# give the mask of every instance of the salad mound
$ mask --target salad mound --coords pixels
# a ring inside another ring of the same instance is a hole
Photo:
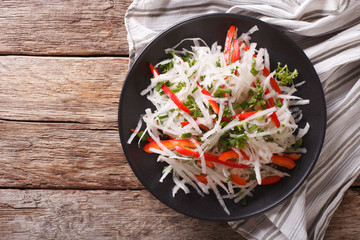
[[[298,73],[296,69],[292,71],[285,65],[278,63],[278,68],[270,72],[270,57],[268,51],[264,48],[257,49],[257,44],[251,41],[251,34],[259,29],[255,26],[246,33],[238,34],[235,26],[230,26],[225,41],[224,49],[215,42],[210,47],[200,38],[185,39],[172,48],[164,50],[172,56],[154,65],[150,64],[150,70],[153,75],[150,85],[140,93],[155,105],[155,110],[146,109],[129,139],[129,145],[137,135],[140,140],[146,141],[143,151],[158,154],[157,161],[166,163],[160,182],[166,177],[172,177],[174,184],[172,192],[173,197],[180,189],[188,194],[192,189],[202,196],[212,190],[226,213],[230,214],[223,199],[232,199],[246,206],[246,197],[252,196],[252,190],[258,185],[273,184],[290,175],[286,169],[294,169],[296,162],[307,151],[302,146],[302,138],[310,128],[308,122],[302,130],[297,125],[302,118],[302,113],[298,105],[308,104],[310,102],[293,95],[298,87],[305,82],[294,84],[293,80],[297,77]],[[194,41],[191,49],[178,49],[183,41]]]

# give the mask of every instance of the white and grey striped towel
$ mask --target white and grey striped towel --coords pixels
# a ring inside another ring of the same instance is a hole
[[[255,17],[280,28],[298,44],[305,52],[314,65],[322,83],[327,105],[327,128],[323,148],[318,161],[314,169],[305,184],[290,198],[277,207],[262,215],[246,220],[228,223],[247,239],[322,239],[331,217],[340,203],[344,193],[360,173],[360,13],[360,0],[276,0],[272,1],[262,0],[215,0],[211,1],[201,0],[162,1],[154,0],[135,0],[131,5],[126,13],[125,22],[128,34],[130,65],[147,43],[163,30],[175,23],[188,18],[208,13],[225,12],[238,13]]]

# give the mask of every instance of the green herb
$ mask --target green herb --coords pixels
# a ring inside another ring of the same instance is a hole
[[[232,92],[232,90],[231,89],[227,89],[219,88],[219,90],[218,88],[216,92],[219,93],[227,93],[231,94]]]
[[[165,73],[172,69],[174,66],[174,61],[172,58],[169,62],[162,64],[159,65],[159,69],[160,68],[162,73]]]
[[[267,142],[274,142],[274,139],[269,136],[270,135],[267,135],[263,136],[263,139]]]
[[[189,138],[193,135],[190,133],[183,133],[181,136],[182,139],[187,138]]]
[[[188,52],[189,53],[185,53],[187,54],[183,57],[181,58],[186,62],[190,62],[192,57],[193,57],[193,54]]]
[[[162,86],[164,83],[163,82],[159,82],[155,85],[154,90],[158,92],[161,90]]]
[[[219,67],[221,67],[221,63],[219,58],[217,62],[216,61],[216,66]]]
[[[253,125],[249,128],[247,129],[250,131],[251,131],[255,130],[258,126],[255,124]]]
[[[240,103],[236,103],[238,104],[234,104],[232,107],[234,110],[242,106],[241,105]]]
[[[190,110],[190,114],[193,118],[202,117],[203,117],[203,115],[201,111],[196,103],[196,102],[193,96],[189,95],[187,97],[187,101],[183,104]]]
[[[192,90],[192,94],[196,92],[197,91],[199,87],[197,86]]]
[[[243,198],[240,202],[242,206],[247,206],[247,199],[245,198]]]
[[[262,128],[258,128],[257,132],[260,133],[260,132],[264,132],[265,130]]]
[[[223,115],[225,117],[226,117],[230,118],[232,115],[232,111],[228,108],[224,108]]]
[[[176,88],[170,90],[174,93],[177,92],[178,92],[184,87],[186,86],[186,83],[184,82],[179,82],[176,87]]]
[[[162,169],[162,173],[164,173],[168,167],[171,167],[169,166],[164,166],[163,171]],[[170,173],[172,173],[173,169],[172,170],[171,168]]]
[[[296,150],[302,146],[302,138],[298,139],[295,143],[295,144],[292,145],[292,147],[295,151]]]
[[[276,104],[280,109],[282,106],[282,104],[280,99],[276,99]]]
[[[277,65],[276,73],[273,75],[280,81],[279,84],[281,86],[289,86],[293,84],[293,80],[298,76],[298,72],[297,69],[293,69],[295,70],[291,72],[288,68],[287,64],[286,64],[283,66],[282,67],[280,62],[278,62],[278,67]]]
[[[143,131],[139,132],[138,131],[137,135],[140,139],[142,141],[146,141],[149,137],[149,135]]]
[[[232,174],[230,174],[227,179],[226,182],[230,182],[232,179]]]
[[[161,113],[163,114],[159,114],[158,117],[159,119],[163,119],[168,117],[168,113]]]
[[[249,106],[249,104],[246,100],[244,101],[240,104],[240,107],[244,110],[246,110]]]
[[[256,76],[259,72],[259,71],[255,69],[256,62],[257,61],[253,60],[251,67],[250,73],[251,72],[253,76]]]
[[[251,174],[249,175],[250,179],[251,180],[256,180],[256,174]]]

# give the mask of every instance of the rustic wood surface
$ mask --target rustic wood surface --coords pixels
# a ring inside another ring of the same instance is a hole
[[[25,1],[0,1],[0,107],[0,239],[243,239],[224,222],[208,222],[186,217],[166,207],[150,195],[138,181],[127,163],[120,145],[117,129],[117,108],[123,82],[128,70],[128,48],[124,23],[124,14],[132,0],[116,1],[91,1],[86,3],[79,1],[47,1],[43,0]],[[344,199],[331,220],[325,239],[357,239],[360,233],[360,177],[346,193]]]

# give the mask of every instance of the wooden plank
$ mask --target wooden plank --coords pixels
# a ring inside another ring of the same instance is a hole
[[[350,188],[345,194],[342,202],[334,214],[330,222],[325,235],[324,239],[328,240],[349,239],[359,239],[360,227],[359,228],[360,218],[360,188]]]
[[[9,0],[11,1],[0,1],[0,32],[3,33],[0,37],[0,54],[52,55],[128,55],[128,47],[124,22],[125,12],[133,0],[76,1],[78,0],[70,0],[65,2],[61,0],[54,0],[50,1],[44,0],[20,1]]]
[[[10,188],[38,188],[95,189],[144,189],[133,173],[125,158],[124,154],[121,147],[119,136],[117,129],[91,129],[85,124],[63,123],[35,123],[4,121],[0,121],[0,186]]]
[[[144,190],[124,191],[75,191],[69,190],[65,191],[43,190],[0,190],[0,235],[2,239],[105,239],[215,239],[239,239],[239,235],[224,222],[209,222],[187,217],[175,212],[159,202]]]
[[[2,56],[0,58],[0,72],[2,81],[0,81],[0,119],[6,119],[26,121],[57,121],[64,122],[69,121],[90,124],[94,124],[101,123],[101,128],[115,128],[117,125],[117,112],[119,98],[123,82],[126,76],[128,69],[128,59],[119,57],[74,58],[48,57]]]
[[[117,239],[169,239],[170,235],[172,239],[243,239],[224,222],[211,222],[194,219],[175,212],[162,204],[145,191],[141,190],[125,191],[109,191],[37,190],[8,190],[1,189],[0,194],[0,235],[4,239]],[[360,198],[359,189],[347,191],[344,197],[343,203],[335,213],[326,233],[325,239],[357,239],[358,235],[360,216],[356,213],[360,212]]]

